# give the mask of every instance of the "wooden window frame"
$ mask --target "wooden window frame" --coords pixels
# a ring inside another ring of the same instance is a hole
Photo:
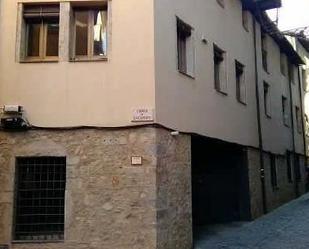
[[[73,21],[71,26],[72,32],[72,39],[71,43],[72,49],[72,55],[70,61],[99,61],[101,60],[106,61],[108,58],[109,35],[108,29],[109,23],[109,14],[108,16],[109,9],[108,5],[104,6],[100,6],[96,7],[97,6],[82,7],[78,8],[80,7],[73,8]],[[107,29],[107,46],[106,55],[95,55],[93,54],[94,48],[93,36],[94,32],[94,11],[96,11],[97,10],[106,11],[107,15],[106,25]],[[75,12],[77,11],[87,11],[88,13],[88,40],[87,55],[76,55],[76,23]]]
[[[43,17],[38,15],[38,19],[41,21],[37,23],[40,24],[39,33],[39,55],[37,56],[28,56],[28,52],[29,32],[29,25],[31,25],[31,18],[27,19],[24,15],[24,11],[21,14],[25,26],[24,27],[24,31],[25,39],[22,45],[22,48],[24,52],[23,58],[19,61],[24,62],[56,62],[59,60],[60,44],[60,13],[59,13],[58,22],[51,22],[47,19],[43,18]],[[53,23],[58,24],[59,29],[58,32],[58,55],[56,56],[48,56],[46,55],[47,51],[47,45],[48,25],[50,24]],[[46,7],[50,4],[39,4],[42,6]],[[59,12],[60,12],[60,6],[59,8]]]
[[[48,27],[48,23],[47,23],[43,21],[40,24],[40,28],[39,47],[39,56],[28,56],[28,50],[29,30],[29,26],[26,22],[26,34],[25,53],[25,61],[29,61],[34,62],[39,61],[37,62],[46,61],[58,61],[59,55],[59,42],[58,45],[58,56],[48,56],[46,55],[47,49],[47,37]]]

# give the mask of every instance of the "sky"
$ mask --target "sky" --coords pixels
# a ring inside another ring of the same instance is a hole
[[[282,8],[279,9],[279,29],[283,31],[284,31],[296,28],[300,28],[302,27],[309,26],[309,0],[282,0]],[[277,10],[273,10],[268,12],[268,13],[272,19],[274,19],[276,15]]]

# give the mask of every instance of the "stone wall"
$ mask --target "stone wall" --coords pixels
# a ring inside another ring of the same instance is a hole
[[[180,248],[187,249],[192,247],[191,202],[191,182],[190,135],[180,135],[173,138],[167,130],[153,127],[124,129],[87,129],[65,130],[34,130],[16,133],[0,132],[0,244],[9,244],[11,249],[144,249],[169,249]],[[65,241],[56,243],[12,243],[12,232],[14,189],[15,156],[65,156],[67,160],[67,178],[65,204]],[[141,156],[143,160],[140,166],[131,166],[131,156]]]
[[[13,213],[15,156],[67,156],[67,178],[65,208],[65,242],[40,244],[13,243],[10,248],[15,249],[115,249],[156,249],[156,216],[156,128],[146,128],[107,130],[85,129],[58,131],[36,130],[18,133],[0,133],[0,244],[10,244],[11,240]],[[131,166],[131,155],[143,156],[143,166]]]
[[[260,155],[258,150],[252,148],[248,148],[247,152],[248,162],[248,167],[249,185],[250,197],[251,215],[252,219],[255,219],[263,215],[263,208],[262,185],[260,175]]]
[[[304,161],[306,159],[302,156],[300,156],[301,181],[298,183],[295,182],[294,171],[293,174],[293,181],[289,182],[287,171],[287,159],[286,155],[276,155],[277,175],[278,186],[274,188],[271,183],[271,173],[270,154],[265,152],[263,155],[264,159],[265,187],[267,208],[268,212],[269,212],[282,205],[292,200],[297,197],[295,190],[295,184],[298,184],[299,192],[300,196],[306,192],[305,188],[306,180],[306,173]],[[253,219],[257,218],[263,215],[263,205],[262,188],[260,176],[260,161],[259,150],[251,148],[248,148],[248,158],[249,178],[251,206],[251,214]],[[292,172],[293,170],[293,160],[292,162]]]
[[[188,249],[192,248],[192,214],[191,183],[191,135],[181,135],[173,137],[167,130],[159,129],[157,131],[158,156],[157,173],[157,192],[158,224],[158,249]]]

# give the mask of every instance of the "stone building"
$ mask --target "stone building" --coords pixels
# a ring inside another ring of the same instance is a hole
[[[215,223],[254,219],[305,192],[306,173],[305,168],[306,155],[305,150],[302,81],[298,72],[303,60],[263,12],[267,9],[279,7],[281,1],[227,0],[132,0],[128,1],[116,0],[0,0],[0,106],[3,106],[0,136],[0,244],[3,248],[18,249],[187,249],[193,247],[194,236],[201,227]]]

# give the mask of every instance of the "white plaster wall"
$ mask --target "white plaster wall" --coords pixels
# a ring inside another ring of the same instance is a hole
[[[47,0],[1,0],[0,24],[1,22],[0,51],[1,56],[0,65],[0,105],[7,104],[18,104],[24,106],[28,119],[32,125],[46,127],[93,126],[111,127],[132,125],[132,109],[141,107],[154,108],[155,99],[154,82],[154,33],[153,0],[109,0],[111,4],[112,27],[111,48],[108,62],[75,62],[61,61],[57,63],[20,63],[15,60],[15,47],[17,23],[17,2],[43,2]],[[56,0],[50,0],[47,2],[60,2]]]
[[[282,154],[286,153],[286,150],[293,150],[292,130],[291,126],[292,122],[291,115],[289,118],[289,127],[285,126],[283,122],[282,111],[282,94],[288,99],[289,107],[289,115],[290,113],[290,101],[289,82],[288,75],[284,76],[280,70],[280,49],[277,43],[267,34],[268,60],[268,73],[263,70],[261,59],[261,54],[258,55],[260,63],[258,63],[259,79],[259,89],[261,102],[260,103],[263,140],[264,150],[275,153]],[[271,118],[266,117],[264,110],[263,82],[265,81],[271,86]],[[258,51],[261,51],[260,26],[258,24],[257,29],[257,37]],[[296,127],[294,120],[294,126]]]
[[[256,108],[253,41],[252,24],[250,17],[249,33],[242,27],[241,4],[239,0],[225,1],[226,5],[224,9],[214,0],[155,0],[155,21],[156,99],[157,121],[170,128],[182,131],[195,133],[245,145],[258,146]],[[196,52],[195,79],[190,78],[177,72],[176,15],[194,28],[195,48]],[[228,85],[227,96],[218,93],[214,88],[213,55],[213,42],[227,52],[227,73]],[[236,99],[235,70],[234,62],[235,58],[245,65],[245,73],[247,88],[247,105],[239,104]],[[208,45],[201,42],[203,36],[207,39]]]

